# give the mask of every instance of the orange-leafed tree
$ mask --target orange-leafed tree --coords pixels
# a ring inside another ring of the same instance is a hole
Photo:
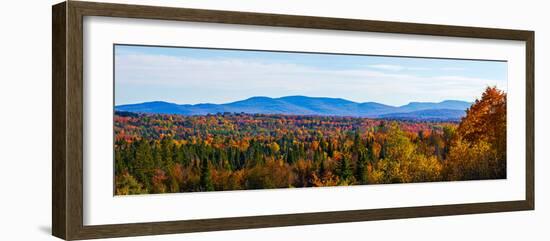
[[[470,142],[482,141],[486,141],[492,145],[496,151],[502,154],[506,153],[506,102],[507,97],[505,92],[499,90],[495,87],[487,87],[481,98],[475,101],[475,103],[467,110],[466,115],[462,120],[457,130],[458,134],[464,139]]]
[[[448,178],[454,180],[488,179],[501,178],[506,178],[506,93],[494,87],[488,87],[482,95],[467,111],[456,131],[455,140],[451,146],[446,170]]]
[[[153,193],[165,193],[167,192],[167,188],[165,182],[168,178],[163,170],[159,169],[156,169],[154,173],[155,173],[153,177],[152,176],[153,189]]]

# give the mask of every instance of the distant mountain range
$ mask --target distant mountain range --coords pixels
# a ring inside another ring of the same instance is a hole
[[[279,98],[259,97],[253,97],[245,100],[222,104],[197,104],[193,105],[187,104],[180,105],[166,102],[158,101],[135,104],[121,105],[115,106],[115,111],[123,111],[139,113],[173,114],[190,115],[202,115],[228,112],[233,113],[270,114],[305,115],[336,116],[368,117],[373,118],[399,119],[406,120],[458,120],[465,115],[465,110],[470,107],[472,103],[463,101],[449,100],[436,103],[432,102],[412,102],[406,105],[400,106],[393,106],[372,102],[359,103],[339,98],[314,97],[300,96],[288,96]]]

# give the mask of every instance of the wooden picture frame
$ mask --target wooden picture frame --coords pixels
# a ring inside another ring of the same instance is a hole
[[[529,210],[534,210],[534,31],[529,31],[423,24],[284,15],[174,8],[87,2],[69,1],[53,5],[52,24],[53,29],[52,54],[53,127],[52,172],[52,232],[54,236],[68,240],[179,233],[302,225],[423,217]],[[482,203],[359,210],[342,211],[211,219],[88,226],[83,224],[83,54],[83,16],[103,16],[121,18],[133,18],[250,25],[305,28],[441,36],[504,40],[516,40],[525,42],[526,78],[526,154],[525,158],[526,172],[525,200]]]

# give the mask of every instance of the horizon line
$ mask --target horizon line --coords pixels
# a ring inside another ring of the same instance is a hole
[[[202,102],[193,104],[185,103],[177,103],[169,101],[161,100],[156,100],[146,101],[131,103],[114,104],[114,107],[130,105],[137,105],[141,104],[158,102],[179,105],[177,106],[186,105],[194,106],[197,105],[224,105],[249,100],[255,98],[266,98],[274,100],[285,98],[294,97],[303,97],[315,99],[329,99],[342,100],[358,104],[374,103],[388,106],[393,107],[402,107],[414,103],[440,103],[448,101],[454,101],[470,103],[474,103],[476,101],[471,101],[452,99],[446,99],[439,101],[410,101],[406,104],[402,105],[394,105],[386,104],[381,102],[373,101],[358,102],[339,97],[326,97],[316,96],[294,95],[288,96],[273,97],[265,96],[252,96],[244,99],[227,102],[221,103]]]

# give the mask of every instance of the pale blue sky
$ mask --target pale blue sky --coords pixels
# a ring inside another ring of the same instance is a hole
[[[156,101],[164,101],[182,104],[213,103],[226,103],[256,96],[278,97],[296,95],[342,98],[358,102],[366,102],[373,101],[396,106],[415,101],[426,101],[437,102],[445,100],[457,100],[472,101],[479,97],[486,87],[496,85],[499,89],[506,90],[507,76],[507,63],[500,61],[485,61],[375,56],[330,54],[298,53],[186,48],[115,45],[115,105]]]

